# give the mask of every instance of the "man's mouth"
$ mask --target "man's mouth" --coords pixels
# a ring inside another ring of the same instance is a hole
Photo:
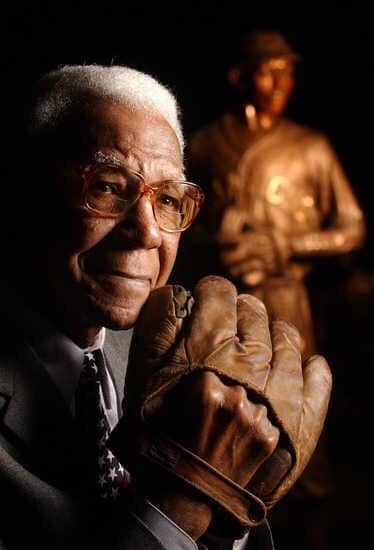
[[[149,282],[151,281],[151,277],[145,275],[133,273],[129,273],[129,272],[116,269],[110,269],[106,270],[102,270],[97,272],[99,274],[116,276],[124,278]]]
[[[80,268],[81,272],[86,274],[90,278],[109,277],[127,280],[131,282],[132,281],[136,283],[143,284],[152,285],[153,278],[150,274],[140,273],[135,270],[130,270],[117,265],[103,264],[99,265],[88,261],[84,256],[79,259]]]
[[[113,280],[113,282],[119,281],[118,282],[120,285],[122,281],[124,285],[125,284],[133,284],[150,287],[152,283],[152,278],[148,276],[140,274],[125,272],[127,271],[105,269],[107,270],[98,270],[90,273],[90,275],[99,280],[102,279]]]

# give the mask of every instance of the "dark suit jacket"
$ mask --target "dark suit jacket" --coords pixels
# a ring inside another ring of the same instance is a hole
[[[1,346],[0,357],[0,548],[11,550],[31,546],[40,549],[66,549],[79,548],[125,550],[153,550],[191,548],[175,540],[175,544],[169,539],[166,546],[151,530],[134,509],[126,509],[125,505],[113,507],[96,503],[86,495],[84,484],[84,465],[81,458],[80,444],[71,412],[52,380],[23,336],[8,326],[0,327]],[[121,403],[129,344],[129,333],[108,331],[104,350],[118,393],[118,402]]]

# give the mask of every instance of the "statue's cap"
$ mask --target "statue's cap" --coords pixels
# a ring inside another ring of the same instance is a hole
[[[241,40],[241,53],[242,61],[256,64],[271,58],[280,57],[287,57],[294,61],[298,61],[300,59],[300,55],[294,50],[282,33],[275,31],[254,31],[243,36]]]

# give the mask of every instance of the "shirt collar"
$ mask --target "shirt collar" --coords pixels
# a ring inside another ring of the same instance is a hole
[[[91,346],[88,347],[83,349],[84,352],[91,352],[95,350],[99,349],[103,351],[105,340],[106,331],[104,327],[103,327],[97,335],[94,342]]]

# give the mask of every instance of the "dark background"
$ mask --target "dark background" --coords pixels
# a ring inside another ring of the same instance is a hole
[[[256,29],[277,29],[284,32],[303,59],[298,71],[298,83],[287,113],[296,120],[325,132],[331,139],[351,180],[371,227],[372,154],[373,94],[372,84],[374,24],[367,8],[351,2],[349,8],[332,3],[300,3],[297,7],[283,2],[277,9],[268,2],[257,8],[252,1],[245,6],[233,1],[221,7],[205,3],[175,3],[168,9],[161,2],[156,6],[131,7],[125,2],[102,3],[98,5],[61,2],[52,4],[32,3],[26,6],[17,5],[4,7],[0,18],[0,38],[3,73],[2,94],[6,101],[2,120],[10,118],[12,129],[31,84],[45,71],[68,63],[83,63],[126,64],[153,74],[175,92],[182,107],[184,127],[187,135],[216,116],[224,109],[227,96],[225,73],[230,63],[239,33]],[[365,263],[372,265],[372,256],[365,254]],[[368,242],[372,242],[371,230]]]
[[[372,85],[374,24],[367,8],[351,1],[350,8],[332,4],[298,3],[297,7],[283,3],[278,9],[266,2],[256,8],[253,3],[229,2],[224,6],[175,2],[169,9],[161,4],[151,7],[145,3],[135,8],[124,2],[104,2],[96,6],[57,2],[52,6],[37,4],[8,6],[0,17],[0,38],[3,73],[1,92],[3,103],[2,116],[3,156],[9,152],[22,160],[19,137],[24,105],[33,82],[45,71],[63,64],[82,63],[126,64],[153,74],[174,91],[181,103],[186,136],[224,111],[227,95],[225,75],[240,33],[256,29],[273,29],[283,31],[303,59],[298,69],[297,86],[288,110],[290,117],[325,133],[330,139],[342,162],[366,216],[368,232],[365,248],[341,261],[332,260],[322,267],[313,300],[320,349],[327,355],[333,371],[335,383],[328,428],[329,446],[337,488],[328,509],[330,538],[335,545],[341,532],[345,541],[339,548],[349,548],[371,538],[372,508],[370,497],[374,489],[372,471],[372,397],[374,357],[373,323],[374,319],[373,226],[373,90]]]

